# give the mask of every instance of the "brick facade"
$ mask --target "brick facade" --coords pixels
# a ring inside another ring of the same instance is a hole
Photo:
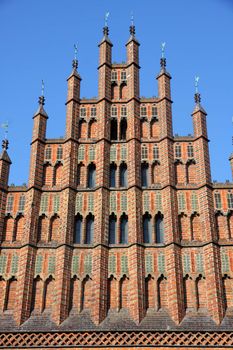
[[[160,71],[157,77],[158,85],[158,97],[141,98],[139,88],[139,44],[135,36],[135,28],[131,26],[129,39],[126,45],[127,63],[112,64],[112,44],[109,38],[108,27],[104,27],[104,36],[99,45],[99,64],[98,99],[80,99],[81,78],[78,72],[78,62],[74,59],[72,72],[67,80],[68,86],[65,138],[59,139],[46,139],[47,114],[44,109],[44,96],[40,97],[38,110],[34,116],[29,178],[27,187],[8,186],[9,169],[11,162],[4,142],[0,161],[0,347],[27,348],[45,346],[60,348],[71,346],[78,347],[113,346],[144,347],[159,346],[163,348],[184,346],[188,349],[193,346],[232,346],[233,304],[233,183],[213,183],[211,178],[205,110],[201,106],[199,93],[195,95],[195,106],[192,114],[193,122],[193,136],[174,136],[172,125],[171,77],[166,68],[166,60],[162,57]]]

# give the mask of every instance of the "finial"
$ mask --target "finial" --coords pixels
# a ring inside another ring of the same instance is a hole
[[[9,145],[9,141],[5,138],[6,139],[2,140],[2,146],[3,150],[7,150]]]
[[[38,100],[39,105],[43,106],[45,103],[44,91],[45,85],[43,80],[42,79],[41,92],[41,96],[39,98],[39,102]]]
[[[130,31],[130,35],[133,36],[135,35],[135,31],[134,18],[133,12],[131,12],[131,20]]]
[[[201,100],[201,96],[199,92],[199,80],[200,80],[199,76],[195,76],[195,93],[194,97],[195,101],[196,104],[200,104]]]
[[[166,43],[164,42],[162,43],[161,44],[161,49],[162,53],[160,61],[161,68],[164,69],[166,68],[166,62],[165,53],[165,49]]]
[[[72,62],[72,66],[74,70],[77,70],[78,66],[78,62],[77,57],[78,48],[77,44],[74,44],[74,58]]]

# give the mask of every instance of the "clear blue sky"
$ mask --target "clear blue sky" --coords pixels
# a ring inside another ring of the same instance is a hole
[[[232,151],[231,139],[233,132],[232,122],[233,112],[233,0],[219,0],[159,0],[116,0],[84,0],[0,0],[0,44],[1,48],[0,63],[0,123],[8,120],[10,125],[9,134],[9,154],[13,163],[11,168],[10,183],[21,184],[28,181],[30,145],[32,130],[32,117],[37,108],[37,101],[41,91],[41,78],[45,81],[46,110],[49,115],[47,137],[58,137],[64,135],[65,118],[66,78],[70,74],[74,43],[78,43],[79,71],[82,77],[81,95],[86,97],[97,96],[98,43],[102,37],[103,18],[106,11],[110,12],[109,26],[111,39],[113,43],[113,61],[125,61],[125,44],[129,36],[130,12],[134,12],[136,28],[136,35],[141,44],[140,49],[141,79],[141,96],[157,95],[157,85],[155,77],[159,70],[160,46],[162,41],[166,42],[167,67],[172,76],[173,120],[174,133],[185,135],[192,133],[191,113],[193,108],[194,78],[196,74],[200,76],[200,91],[202,95],[202,103],[208,114],[207,119],[210,142],[210,151],[212,170],[212,178],[222,182],[231,178],[228,156]],[[3,139],[4,132],[0,129],[0,135]]]

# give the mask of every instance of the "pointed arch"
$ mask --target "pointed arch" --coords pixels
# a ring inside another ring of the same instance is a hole
[[[111,118],[110,125],[110,140],[114,141],[117,140],[118,136],[117,138],[118,132],[118,125],[117,118]]]
[[[157,282],[157,286],[158,292],[157,290],[158,301],[157,306],[158,304],[158,309],[166,309],[168,306],[168,297],[167,282],[167,278],[163,275],[162,275],[158,278]]]
[[[80,306],[80,281],[78,277],[76,276],[75,276],[71,279],[70,284],[70,290],[69,307],[69,311],[73,310],[71,309],[75,309],[79,310]]]
[[[188,311],[193,310],[195,305],[194,304],[195,297],[194,290],[194,283],[192,279],[189,275],[187,275],[183,278],[184,290],[184,304],[186,311]]]
[[[42,280],[38,275],[33,281],[32,293],[31,308],[31,312],[36,311],[41,312],[42,308],[43,294],[44,284]]]
[[[45,281],[44,292],[43,309],[44,310],[51,310],[54,305],[55,301],[55,296],[56,298],[55,291],[55,281],[53,277],[51,276]]]
[[[178,217],[179,233],[181,241],[182,240],[191,240],[190,235],[189,220],[188,216],[184,213],[180,213]]]
[[[119,307],[121,309],[127,309],[128,307],[129,289],[129,278],[125,275],[121,278],[120,283],[120,291],[119,296],[120,294]]]
[[[228,237],[230,240],[233,236],[233,212],[231,211],[230,211],[227,216],[227,221],[228,233]]]
[[[97,138],[97,120],[94,118],[92,118],[89,123],[88,137],[92,139],[95,138]]]
[[[226,230],[227,228],[227,217],[220,211],[215,214],[216,225],[218,238],[219,239],[227,239],[228,237]]]
[[[127,119],[125,118],[121,118],[120,125],[120,140],[126,140],[127,138]]]
[[[87,187],[90,188],[94,188],[96,185],[96,165],[93,163],[89,164],[88,166],[87,183]]]
[[[54,168],[54,183],[55,187],[57,185],[61,185],[63,180],[63,165],[60,161],[59,164],[58,162]]]
[[[196,164],[194,160],[191,160],[187,162],[186,167],[186,173],[187,183],[190,184],[195,184],[196,182]]]
[[[191,239],[194,240],[198,241],[203,240],[203,233],[201,228],[201,224],[200,215],[196,212],[192,214],[190,219],[191,221]]]
[[[185,165],[179,160],[178,159],[175,163],[175,183],[178,184],[184,184],[186,182]]]
[[[118,87],[116,83],[114,82],[112,82],[111,87],[111,99],[117,99],[118,97]]]
[[[87,309],[91,309],[92,305],[92,282],[91,278],[87,275],[83,281],[82,282],[82,286],[81,303],[81,311]]]
[[[48,186],[52,186],[53,184],[53,166],[49,163],[47,163],[43,165],[43,185]]]
[[[14,236],[14,240],[18,241],[22,241],[23,237],[24,228],[25,224],[25,217],[22,215],[18,215],[15,221]]]
[[[82,242],[83,236],[82,238],[83,230],[83,216],[78,213],[75,217],[74,230],[73,243],[77,244],[81,244]]]
[[[125,244],[129,243],[128,242],[128,217],[125,213],[121,216],[120,221],[120,243]]]
[[[141,183],[142,187],[148,187],[149,185],[149,164],[147,162],[143,162],[142,164],[141,162]]]
[[[156,296],[155,291],[155,283],[154,278],[150,275],[148,275],[145,280],[145,299],[146,309],[156,308],[155,307],[155,300]]]
[[[164,218],[160,211],[158,212],[155,217],[155,233],[156,243],[164,243],[165,239],[164,228]]]
[[[1,275],[0,277],[0,292],[1,290],[0,297],[0,314],[4,309],[4,304],[5,298],[6,288],[7,284],[5,280]]]
[[[125,164],[124,162],[120,164],[120,187],[127,187],[128,185],[128,171],[126,163]]]
[[[79,163],[77,167],[77,186],[80,187],[84,187],[85,185],[85,167],[83,163]]]
[[[143,138],[148,139],[149,137],[149,126],[148,122],[146,118],[142,118],[144,119],[141,119],[141,138]]]
[[[151,133],[151,137],[154,138],[158,138],[160,133],[160,131],[158,119],[154,118],[151,121],[150,125]]]
[[[197,279],[196,280],[196,287],[197,305],[197,310],[202,309],[206,309],[207,307],[207,289],[205,277],[203,275],[199,275]]]
[[[115,163],[111,163],[110,166],[110,172],[109,177],[110,187],[115,188],[116,186],[116,179],[117,167]]]
[[[56,213],[50,220],[50,228],[49,237],[49,241],[58,241],[59,239],[59,234],[60,222],[60,218]]]
[[[89,214],[86,218],[86,226],[85,239],[84,243],[87,244],[92,244],[94,240],[94,216],[91,214]]]
[[[113,213],[112,213],[109,218],[109,244],[116,244],[117,242],[116,235],[117,237],[117,219],[115,214]]]
[[[17,279],[14,277],[12,277],[7,283],[7,287],[5,301],[5,305],[4,309],[7,310],[14,310],[16,305],[17,299]]]
[[[155,184],[159,184],[161,181],[161,167],[159,162],[154,162],[152,166],[152,183]]]
[[[37,238],[37,242],[46,242],[48,238],[49,225],[49,221],[48,217],[44,214],[40,216],[38,222]]]
[[[109,279],[108,277],[108,291],[107,296],[108,294],[107,301],[108,299],[107,304],[108,310],[117,310],[118,308],[118,299],[117,290],[118,290],[117,286],[118,282],[116,279],[112,274]]]
[[[230,309],[233,310],[233,280],[230,276],[226,275],[224,275],[223,280],[223,291],[224,299],[225,309],[228,310]]]
[[[149,213],[145,213],[143,216],[143,242],[146,243],[153,243],[152,230],[151,215]]]
[[[121,82],[120,89],[120,99],[126,99],[127,97],[127,85],[124,81],[122,84]]]
[[[3,236],[2,241],[4,241],[11,242],[13,238],[14,224],[14,220],[12,216],[10,215],[9,215],[4,218]]]
[[[79,122],[79,138],[87,138],[87,124],[86,120],[82,119]]]

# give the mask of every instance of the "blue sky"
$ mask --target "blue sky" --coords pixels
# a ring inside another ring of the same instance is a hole
[[[194,75],[200,75],[200,90],[202,97],[202,103],[208,114],[207,118],[212,172],[212,178],[221,182],[232,178],[228,158],[232,151],[233,79],[233,1],[221,0],[160,0],[126,0],[122,1],[90,0],[0,0],[0,94],[1,98],[0,109],[0,123],[9,120],[9,154],[13,163],[11,167],[10,183],[21,184],[28,181],[30,145],[33,124],[32,117],[37,108],[37,101],[41,91],[41,79],[45,81],[46,110],[49,116],[47,137],[59,137],[64,135],[65,120],[66,78],[70,74],[74,43],[78,43],[79,71],[82,77],[81,97],[97,96],[98,43],[102,37],[102,29],[104,22],[104,12],[109,11],[110,38],[113,43],[113,61],[125,61],[125,44],[129,36],[130,12],[134,13],[137,37],[140,42],[141,88],[141,96],[157,96],[157,85],[155,77],[159,70],[160,46],[162,41],[166,42],[167,69],[172,76],[173,124],[174,134],[185,135],[192,133],[192,123],[191,114],[194,104],[193,98],[194,90]],[[3,138],[4,132],[0,129],[0,137]]]

